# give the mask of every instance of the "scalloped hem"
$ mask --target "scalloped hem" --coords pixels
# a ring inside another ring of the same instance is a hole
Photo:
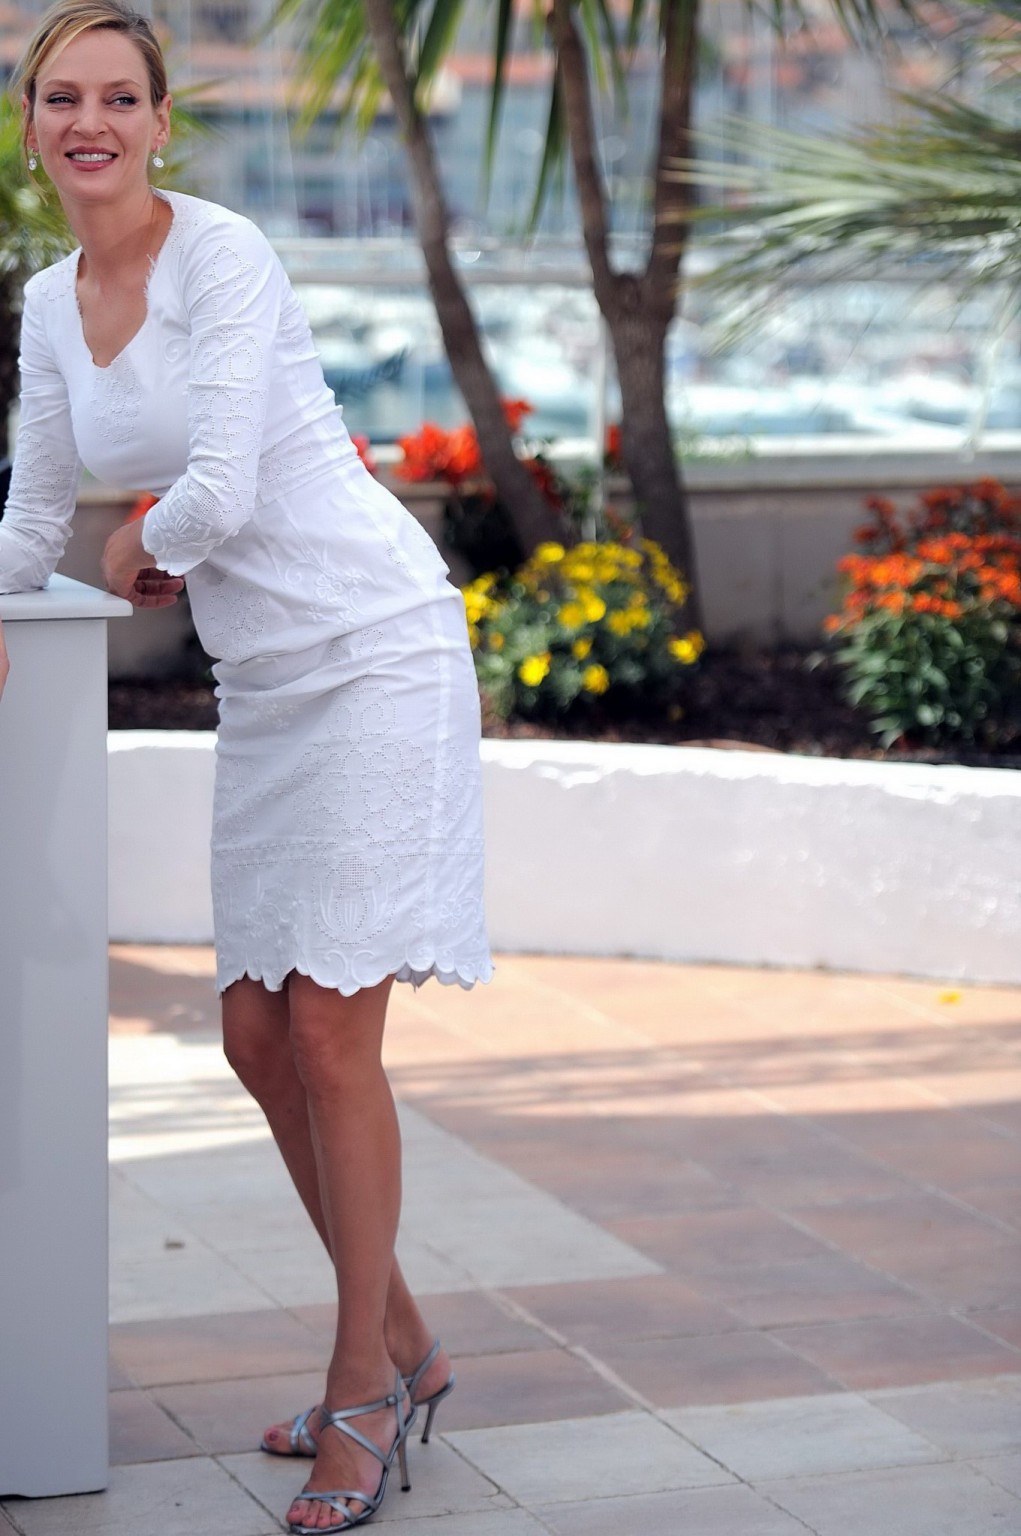
[[[391,975],[398,982],[410,983],[416,989],[433,977],[443,986],[457,985],[468,991],[478,983],[487,984],[495,972],[491,961],[473,965],[443,966],[435,961],[422,968],[405,961],[399,966],[387,965],[362,977],[339,981],[327,977],[320,971],[299,961],[282,972],[269,974],[244,966],[230,973],[224,978],[217,976],[216,989],[220,997],[232,983],[244,978],[260,982],[271,993],[281,992],[286,977],[293,971],[308,977],[323,989],[339,991],[342,996],[349,997],[361,990],[377,985]]]

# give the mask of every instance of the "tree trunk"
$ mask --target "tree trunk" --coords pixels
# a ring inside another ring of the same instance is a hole
[[[452,371],[474,422],[484,463],[526,552],[544,540],[555,538],[559,530],[554,511],[516,454],[497,387],[484,356],[477,327],[464,289],[452,261],[449,246],[449,218],[427,125],[418,107],[408,71],[392,0],[364,0],[365,16],[380,69],[398,117],[413,170],[412,183],[416,223],[427,270],[430,289]]]
[[[621,452],[628,471],[643,532],[662,545],[693,586],[688,615],[694,624],[699,606],[695,587],[696,567],[685,496],[665,404],[665,351],[666,325],[662,319],[648,314],[640,303],[616,305],[617,314],[609,319],[622,398]]]
[[[692,588],[685,613],[690,623],[701,625],[701,608],[689,507],[665,409],[665,340],[675,306],[682,242],[669,218],[672,205],[686,193],[663,174],[672,158],[682,152],[689,138],[698,0],[671,0],[663,6],[666,19],[652,243],[644,274],[615,272],[610,258],[607,202],[596,152],[591,92],[585,47],[574,19],[574,0],[553,0],[549,19],[563,94],[567,130],[595,296],[610,331],[622,396],[622,454],[643,526],[684,572]]]

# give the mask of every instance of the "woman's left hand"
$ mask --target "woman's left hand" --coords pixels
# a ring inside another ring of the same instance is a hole
[[[102,560],[102,571],[107,590],[141,608],[161,608],[173,604],[184,587],[183,578],[170,576],[152,566],[152,558],[144,548],[142,542],[143,518],[119,527],[107,540]]]

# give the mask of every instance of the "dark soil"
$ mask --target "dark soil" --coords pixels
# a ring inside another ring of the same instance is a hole
[[[898,761],[955,762],[976,766],[1021,767],[1021,739],[992,752],[964,746],[940,749],[905,742],[887,750],[880,748],[865,722],[842,698],[835,666],[805,649],[786,647],[775,650],[741,653],[718,650],[707,653],[690,679],[685,712],[679,719],[623,720],[607,715],[554,726],[530,722],[485,719],[485,735],[502,738],[567,739],[747,747],[804,755]],[[109,695],[111,729],[212,730],[217,725],[217,708],[210,683],[178,680],[111,683]]]

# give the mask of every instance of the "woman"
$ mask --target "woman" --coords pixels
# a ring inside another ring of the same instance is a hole
[[[209,203],[149,186],[148,157],[161,165],[172,109],[159,48],[147,22],[115,0],[65,0],[48,11],[30,44],[20,73],[26,155],[48,172],[81,247],[27,284],[23,322],[21,418],[13,482],[0,537],[0,592],[36,588],[47,582],[66,540],[81,463],[107,483],[153,491],[158,504],[109,538],[102,565],[108,589],[142,607],[174,602],[186,576],[197,630],[216,663],[220,707],[213,841],[216,947],[226,1055],[266,1116],[297,1188],[336,1266],[340,1316],[321,1407],[266,1432],[265,1450],[316,1456],[310,1479],[287,1515],[293,1532],[349,1530],[375,1512],[418,1405],[431,1415],[454,1381],[393,1259],[400,1200],[400,1142],[393,1101],[379,1058],[387,1001],[394,980],[471,984],[492,974],[483,921],[477,695],[462,602],[428,536],[361,465],[323,380],[307,324],[274,253],[252,223]]]

